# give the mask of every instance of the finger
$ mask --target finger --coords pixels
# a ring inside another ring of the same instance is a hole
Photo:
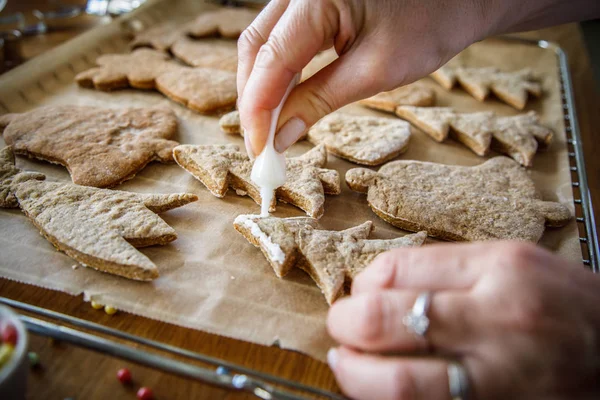
[[[469,343],[474,342],[472,338],[470,317],[473,313],[467,296],[461,293],[451,292],[439,292],[433,293],[427,316],[430,322],[429,327],[424,337],[417,336],[404,325],[403,318],[412,308],[419,293],[414,291],[387,290],[382,292],[371,292],[340,299],[333,304],[328,313],[327,326],[330,335],[341,344],[366,351],[413,353],[431,350],[442,354],[455,355],[469,350]]]
[[[267,40],[259,49],[251,72],[246,82],[239,104],[240,118],[242,125],[250,135],[250,140],[254,154],[260,154],[267,137],[271,116],[271,112],[280,102],[289,84],[295,75],[301,71],[327,41],[337,30],[337,19],[331,16],[337,12],[332,2],[296,2],[290,4],[276,24]]]
[[[402,358],[363,354],[356,352],[345,347],[330,350],[328,354],[328,361],[338,383],[345,394],[353,399],[436,400],[450,400],[447,369],[448,362],[443,360],[431,358]]]
[[[289,0],[275,0],[269,2],[252,23],[242,34],[238,41],[238,63],[237,80],[238,98],[239,100],[242,96],[246,82],[252,70],[256,56],[260,48],[267,40],[271,32],[285,11],[289,4]]]
[[[348,104],[373,95],[387,88],[390,84],[384,76],[378,69],[382,68],[381,64],[373,61],[373,49],[366,46],[361,47],[344,54],[303,82],[292,92],[283,109],[279,121],[279,128],[275,141],[275,147],[280,153],[304,135],[307,128],[311,126],[324,116]],[[304,129],[300,130],[301,125]]]
[[[476,244],[445,244],[426,246],[419,248],[396,249],[379,255],[368,267],[353,280],[352,293],[355,294],[389,288],[407,288],[419,290],[468,289],[473,286],[482,275],[484,268],[498,253],[491,244],[478,243]]]

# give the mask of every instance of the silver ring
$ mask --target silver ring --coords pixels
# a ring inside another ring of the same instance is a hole
[[[468,376],[464,367],[464,366],[457,362],[452,362],[447,366],[447,371],[449,383],[449,388],[450,398],[453,400],[466,400],[468,395],[469,387]]]
[[[429,327],[430,322],[427,313],[431,304],[432,292],[427,291],[421,293],[417,298],[412,308],[403,318],[402,322],[409,331],[420,337],[424,337]]]

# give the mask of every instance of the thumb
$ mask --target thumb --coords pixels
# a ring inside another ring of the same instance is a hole
[[[295,88],[287,100],[280,115],[277,134],[275,138],[275,147],[277,151],[283,152],[305,134],[306,130],[324,116],[350,103],[376,94],[387,88],[390,84],[383,63],[374,60],[373,53],[365,54],[362,48],[344,54]]]

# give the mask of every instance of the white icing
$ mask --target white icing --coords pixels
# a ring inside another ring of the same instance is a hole
[[[291,91],[299,81],[300,75],[296,74],[290,83],[279,105],[272,111],[270,128],[265,146],[263,150],[258,156],[255,161],[252,169],[251,176],[252,181],[260,187],[261,199],[261,216],[265,217],[269,215],[269,208],[274,196],[274,191],[285,183],[286,179],[286,161],[285,156],[274,149],[274,138],[280,113]]]
[[[239,215],[234,221],[235,224],[241,224],[249,228],[252,235],[256,237],[266,251],[270,260],[281,264],[285,261],[285,255],[280,246],[272,241],[270,237],[264,233],[253,219],[261,216],[253,215]]]

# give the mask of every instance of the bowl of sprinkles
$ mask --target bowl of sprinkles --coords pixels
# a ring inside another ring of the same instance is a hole
[[[28,370],[28,358],[27,354],[28,340],[26,329],[16,314],[6,307],[0,305],[0,388],[1,398],[12,399],[25,399]]]

